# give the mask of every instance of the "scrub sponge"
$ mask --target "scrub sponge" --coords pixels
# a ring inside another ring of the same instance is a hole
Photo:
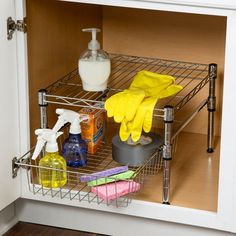
[[[115,175],[113,175],[109,177],[101,178],[91,181],[86,184],[89,186],[96,186],[109,183],[114,182],[120,180],[126,180],[132,178],[130,177],[134,177],[134,171],[128,170],[130,171],[126,171],[126,172]]]
[[[107,185],[102,185],[97,187],[93,187],[91,188],[91,192],[95,193],[97,195],[102,199],[107,201],[116,199],[129,193],[138,191],[140,188],[140,184],[134,181],[118,181],[118,182],[106,184]]]
[[[127,171],[128,171],[128,166],[119,166],[121,167],[116,167],[104,170],[105,171],[96,172],[92,174],[88,175],[84,175],[80,177],[80,181],[83,182],[87,182],[95,180],[99,178],[106,177],[120,173]]]

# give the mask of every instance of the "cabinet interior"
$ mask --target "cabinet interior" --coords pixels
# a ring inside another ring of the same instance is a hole
[[[87,48],[87,44],[91,35],[81,32],[81,28],[94,27],[101,28],[102,32],[97,36],[106,52],[148,57],[156,57],[165,59],[186,61],[202,63],[218,63],[218,75],[216,87],[217,106],[215,116],[215,152],[211,154],[206,153],[207,143],[206,139],[207,127],[207,110],[203,109],[185,129],[179,138],[176,152],[172,162],[173,170],[171,178],[171,200],[173,205],[182,206],[213,211],[217,211],[217,199],[219,168],[219,159],[223,78],[224,70],[224,58],[226,21],[225,17],[146,10],[103,6],[65,2],[53,0],[27,0],[26,3],[28,31],[27,35],[28,47],[29,85],[30,117],[31,138],[32,146],[35,142],[34,130],[39,127],[39,113],[37,97],[38,90],[46,87],[77,67],[78,59],[81,52]],[[162,175],[159,175],[149,181],[137,198],[148,201],[161,202],[162,188]],[[208,85],[185,107],[186,111],[193,105],[208,94]],[[53,126],[56,118],[54,113],[56,106],[50,105],[48,120],[49,126]],[[154,185],[156,190],[152,191]]]

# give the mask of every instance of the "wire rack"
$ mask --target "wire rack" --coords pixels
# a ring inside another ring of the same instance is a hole
[[[155,119],[159,118],[163,121],[165,105],[170,105],[174,107],[175,120],[174,124],[178,124],[179,127],[172,137],[172,154],[176,151],[178,134],[207,103],[206,99],[193,108],[189,115],[185,115],[183,121],[178,120],[178,114],[185,106],[209,81],[209,65],[205,64],[193,63],[159,59],[112,54],[110,54],[112,66],[112,72],[109,80],[108,89],[102,92],[87,92],[83,91],[77,68],[46,88],[46,92],[43,97],[44,104],[48,104],[66,105],[76,107],[85,107],[99,109],[103,109],[104,102],[106,98],[128,87],[132,81],[136,73],[142,70],[147,70],[158,73],[171,75],[176,78],[175,83],[180,85],[184,88],[176,95],[159,101],[155,107],[154,114]],[[15,161],[15,165],[26,168],[29,188],[34,194],[48,195],[54,197],[73,199],[80,201],[95,202],[99,204],[104,203],[108,205],[123,206],[127,206],[131,201],[133,194],[137,193],[139,189],[144,183],[146,178],[152,175],[156,175],[163,165],[163,150],[161,146],[141,167],[129,167],[134,173],[130,179],[126,180],[128,187],[128,192],[134,192],[121,196],[118,191],[120,181],[113,179],[114,186],[113,193],[113,198],[109,199],[108,195],[101,197],[98,192],[90,187],[85,183],[81,181],[81,176],[93,174],[99,171],[119,166],[112,158],[111,144],[105,141],[100,147],[95,155],[88,155],[88,164],[86,168],[69,168],[64,172],[67,178],[67,182],[64,186],[57,188],[46,187],[41,184],[40,177],[40,172],[43,167],[39,167],[37,162],[32,162],[31,157],[33,149],[19,159]],[[52,168],[46,168],[46,171],[55,175],[63,175],[62,171]],[[109,183],[112,177],[106,177],[105,183]],[[104,193],[109,192],[105,184]],[[59,140],[59,144],[61,144],[60,140],[64,140],[62,135]],[[155,126],[157,130],[162,127]]]
[[[98,188],[89,186],[86,182],[81,182],[81,176],[93,174],[95,181],[101,177],[94,175],[94,173],[108,169],[120,166],[117,162],[113,161],[112,156],[111,144],[107,143],[102,143],[95,154],[88,154],[88,163],[86,167],[76,168],[67,167],[66,171],[58,170],[60,169],[40,167],[38,161],[32,161],[31,158],[35,149],[33,148],[14,163],[17,165],[24,168],[27,176],[29,190],[36,195],[49,196],[53,198],[58,198],[82,201],[93,202],[100,204],[112,205],[118,207],[125,207],[130,204],[134,194],[137,194],[139,190],[142,186],[147,176],[156,175],[162,167],[161,149],[156,151],[142,166],[136,167],[129,167],[134,173],[129,179],[125,180],[127,194],[123,193],[120,193],[119,189],[120,181],[114,177],[104,177],[104,185],[102,185],[103,190],[103,195],[99,194]],[[47,187],[42,184],[41,176],[42,170],[50,178],[61,178],[66,175],[67,183],[63,186],[57,188]],[[63,132],[65,133],[59,137],[59,150],[67,132]],[[113,182],[113,188],[109,190],[109,183]],[[38,160],[43,156],[43,152],[39,156]],[[108,191],[113,191],[112,196]]]
[[[183,86],[183,90],[174,96],[159,101],[155,109],[154,116],[163,116],[163,109],[166,104],[173,106],[176,113],[188,103],[209,81],[208,69],[209,65],[205,64],[193,63],[159,59],[114,54],[110,54],[112,70],[109,80],[108,89],[102,92],[89,92],[83,91],[77,68],[53,84],[46,88],[47,92],[45,98],[45,102],[59,104],[93,108],[95,102],[101,104],[101,110],[104,103],[104,99],[109,96],[128,87],[131,83],[135,74],[141,70],[147,70],[158,73],[171,75],[176,79],[175,83]]]
[[[193,118],[207,103],[207,99],[204,100],[199,104],[192,105],[189,107],[185,105],[194,98],[197,93],[209,82],[209,64],[204,64],[151,58],[114,54],[110,54],[112,68],[107,90],[100,92],[87,92],[82,89],[81,81],[77,68],[46,88],[47,93],[44,95],[43,99],[45,103],[61,105],[66,105],[76,107],[83,107],[103,109],[105,99],[126,88],[130,85],[136,73],[142,70],[147,70],[158,73],[172,75],[175,79],[175,84],[181,85],[183,88],[179,93],[171,97],[159,100],[154,109],[153,115],[155,127],[163,129],[163,122],[158,122],[158,121],[163,121],[164,115],[164,108],[166,105],[174,107],[174,113],[173,140]]]

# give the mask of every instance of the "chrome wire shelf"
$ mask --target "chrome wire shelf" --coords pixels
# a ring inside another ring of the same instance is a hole
[[[131,168],[135,174],[128,180],[130,183],[129,188],[133,189],[133,180],[139,184],[143,184],[146,177],[157,173],[163,167],[163,203],[169,204],[170,186],[170,161],[174,154],[177,144],[178,134],[183,130],[185,126],[191,122],[201,109],[207,105],[208,109],[208,151],[212,153],[213,147],[213,131],[215,103],[215,80],[217,76],[217,64],[202,64],[150,58],[112,54],[110,54],[112,65],[111,74],[109,80],[108,89],[102,92],[87,92],[83,90],[77,69],[74,70],[48,87],[44,90],[40,90],[39,95],[41,129],[47,127],[47,104],[66,105],[76,107],[84,107],[98,109],[102,109],[106,98],[129,87],[136,73],[142,70],[146,70],[162,74],[167,74],[175,77],[175,83],[182,86],[184,88],[177,94],[168,98],[159,100],[154,111],[154,118],[164,121],[160,125],[154,122],[153,128],[162,130],[164,139],[163,146],[148,160],[141,166],[137,168]],[[120,198],[117,193],[117,187],[120,181],[114,180],[115,186],[115,197],[113,201],[108,200],[108,196],[102,199],[84,183],[79,180],[82,174],[91,174],[100,170],[108,169],[119,165],[112,160],[111,143],[103,144],[95,155],[89,155],[88,164],[87,168],[69,169],[65,172],[68,180],[66,185],[58,189],[46,188],[39,184],[40,173],[40,168],[37,163],[28,163],[31,157],[31,152],[14,163],[17,165],[28,168],[27,173],[30,190],[35,194],[56,196],[62,198],[76,199],[80,201],[84,201],[100,203],[106,203],[107,205],[126,206],[130,203],[132,193]],[[205,94],[201,102],[192,100],[209,81],[208,98]],[[192,99],[190,106],[186,105]],[[48,171],[58,171],[51,168]],[[104,192],[109,192],[106,188]]]
[[[126,180],[128,184],[128,192],[132,192],[123,196],[119,196],[118,185],[121,182],[113,177],[106,177],[104,182],[108,183],[111,179],[114,184],[114,193],[111,200],[108,195],[101,198],[101,196],[84,182],[81,181],[81,176],[88,175],[111,168],[120,166],[117,162],[113,161],[112,156],[111,144],[107,143],[102,143],[95,154],[88,154],[88,163],[86,167],[76,168],[68,167],[65,172],[67,177],[67,182],[63,187],[57,188],[48,188],[40,184],[40,171],[47,171],[48,176],[61,176],[63,171],[53,168],[40,167],[38,161],[43,155],[43,151],[35,162],[31,160],[35,148],[33,148],[19,159],[14,162],[16,166],[25,168],[29,189],[33,194],[38,195],[54,197],[64,199],[92,202],[100,204],[112,205],[118,207],[127,207],[131,202],[133,194],[137,194],[139,189],[138,187],[136,190],[136,182],[141,188],[147,176],[156,175],[162,167],[163,163],[161,156],[161,150],[156,152],[142,165],[138,167],[129,167],[134,173],[130,179]],[[61,149],[61,145],[66,135],[67,130],[63,135],[59,137],[59,146]],[[108,194],[107,186],[105,183],[104,187],[107,194]],[[95,176],[96,180],[100,178],[99,176]]]
[[[110,54],[112,65],[112,70],[109,80],[108,89],[102,92],[89,92],[83,91],[77,68],[53,84],[46,88],[47,92],[44,98],[46,103],[52,103],[62,105],[68,105],[73,106],[95,108],[94,106],[95,102],[100,104],[100,109],[103,109],[104,100],[115,93],[128,87],[132,81],[136,73],[141,70],[147,70],[158,73],[172,75],[176,80],[176,84],[182,85],[184,89],[176,95],[159,101],[155,109],[154,116],[163,116],[163,109],[166,104],[170,105],[174,107],[176,113],[188,103],[209,81],[209,76],[208,71],[209,65],[205,64],[193,63],[159,59],[131,56],[112,54]]]

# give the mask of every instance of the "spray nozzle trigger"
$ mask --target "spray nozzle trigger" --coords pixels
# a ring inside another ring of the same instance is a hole
[[[36,128],[35,133],[38,137],[37,138],[37,143],[34,152],[32,156],[32,160],[35,160],[38,156],[43,148],[46,142],[46,151],[51,152],[57,152],[58,150],[58,146],[56,140],[63,132],[54,132],[53,130],[49,129],[37,129]]]
[[[87,120],[90,118],[86,115],[81,115],[78,113],[71,110],[63,109],[58,109],[60,108],[56,109],[56,114],[58,114],[59,115],[57,123],[55,125],[52,130],[55,132],[56,132],[63,126],[67,123],[71,123],[70,129],[69,132],[71,134],[77,134],[81,133],[81,129],[80,124],[81,121]]]

